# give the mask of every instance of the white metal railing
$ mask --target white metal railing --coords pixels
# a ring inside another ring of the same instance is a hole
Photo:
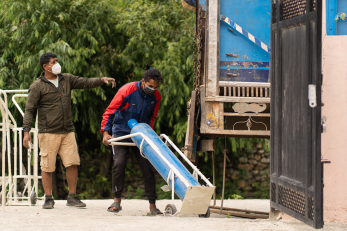
[[[5,209],[6,197],[6,193],[7,183],[6,178],[7,180],[5,169],[6,163],[5,163],[6,143],[6,133],[7,121],[7,117],[5,112],[5,108],[2,102],[3,102],[3,100],[0,96],[1,101],[0,102],[0,110],[2,117],[2,121],[1,125],[2,129],[2,185],[2,192],[1,190],[2,200],[1,202],[2,208],[3,213]],[[7,98],[7,96],[5,92],[1,90],[0,89],[0,94],[3,95],[6,100]]]
[[[27,169],[25,169],[23,162],[23,150],[22,146],[23,134],[23,129],[17,126],[17,124],[13,116],[8,107],[8,98],[7,94],[20,93],[28,93],[28,90],[0,90],[0,110],[2,118],[1,128],[2,136],[2,198],[1,205],[4,212],[6,201],[8,206],[19,201],[18,199],[31,201],[34,192],[35,199],[43,199],[35,197],[38,189],[38,179],[41,179],[41,176],[38,176],[38,117],[36,116],[35,128],[32,128],[30,132],[33,136],[33,143],[28,150],[27,161]],[[16,98],[21,97],[28,97],[28,94],[15,94],[12,98],[13,103],[24,118],[24,112],[16,101]],[[24,179],[25,186],[22,192],[18,192],[17,187],[17,179]],[[13,154],[14,158],[13,163],[13,173],[12,175],[11,156],[11,130],[13,134]],[[8,162],[7,175],[6,177],[5,165],[6,167],[5,154],[7,150],[7,156]],[[33,157],[33,173],[31,175],[31,161]],[[6,194],[7,184],[8,186],[7,196]],[[19,166],[19,175],[18,172],[18,164]],[[28,196],[24,196],[27,192]],[[19,148],[18,145],[18,138],[19,140]],[[18,161],[18,156],[19,158],[19,164]],[[32,182],[34,183],[32,187]]]
[[[20,97],[28,97],[28,95],[26,94],[15,94],[14,96],[13,94],[12,100],[15,105],[23,117],[24,117],[24,113],[22,109],[21,109],[19,105],[16,101],[15,98]]]
[[[24,90],[26,89],[22,90],[2,90],[3,92],[8,93],[28,93],[29,90]]]
[[[246,82],[241,82],[223,81],[219,81],[220,92],[224,93],[220,96],[237,97],[244,97],[265,98],[270,98],[270,94],[271,84],[269,83]]]

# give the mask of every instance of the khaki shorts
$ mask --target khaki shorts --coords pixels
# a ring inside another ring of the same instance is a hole
[[[69,133],[61,134],[45,133],[41,133],[38,135],[41,160],[40,165],[42,171],[47,172],[54,172],[55,170],[57,153],[59,153],[65,167],[76,165],[80,165],[80,159],[75,138],[74,131]]]

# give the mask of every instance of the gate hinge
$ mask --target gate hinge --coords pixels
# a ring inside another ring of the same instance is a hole
[[[316,91],[316,85],[314,84],[310,84],[308,87],[308,93],[309,105],[312,109],[313,108],[317,106]]]
[[[321,127],[322,125],[321,129],[321,133],[326,133],[326,123],[327,119],[326,116],[322,116],[321,119]]]

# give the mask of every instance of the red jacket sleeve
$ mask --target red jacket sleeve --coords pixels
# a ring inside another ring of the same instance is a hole
[[[122,87],[116,94],[110,104],[105,111],[103,115],[103,118],[101,124],[101,132],[108,131],[110,134],[112,127],[112,123],[115,115],[117,111],[121,108],[124,103],[124,99],[127,95],[126,94],[126,87]]]

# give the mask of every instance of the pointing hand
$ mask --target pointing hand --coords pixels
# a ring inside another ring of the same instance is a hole
[[[108,83],[112,83],[112,88],[116,87],[116,83],[114,78],[102,77],[101,80],[102,82],[108,84]]]

